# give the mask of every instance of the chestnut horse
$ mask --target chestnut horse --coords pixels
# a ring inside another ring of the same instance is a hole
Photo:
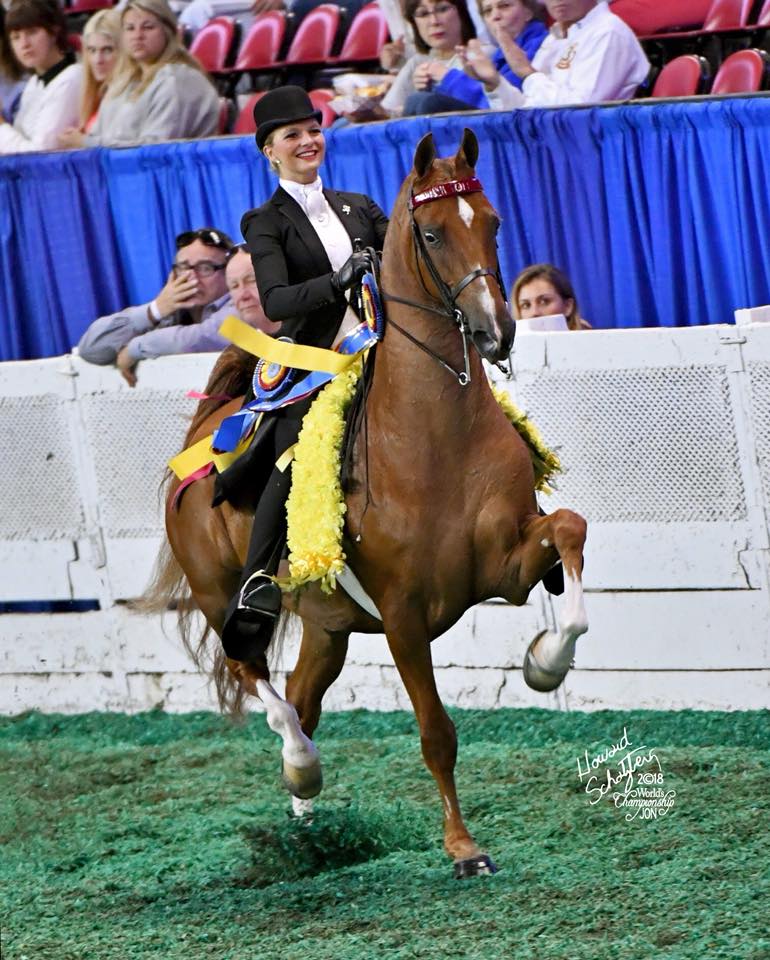
[[[525,680],[538,690],[556,689],[571,665],[576,638],[587,629],[581,579],[586,522],[573,512],[561,509],[548,516],[538,515],[531,460],[526,446],[504,415],[490,390],[480,357],[497,363],[509,356],[515,330],[497,274],[496,235],[500,222],[474,175],[479,146],[468,129],[455,158],[438,160],[430,133],[417,146],[413,169],[399,193],[384,245],[380,281],[387,308],[387,326],[376,356],[366,403],[366,423],[354,441],[345,530],[347,560],[380,614],[366,612],[339,587],[329,596],[314,585],[284,596],[284,606],[301,617],[303,631],[298,661],[287,683],[285,701],[271,687],[266,662],[234,662],[219,654],[220,677],[263,701],[269,725],[283,737],[283,774],[299,814],[321,787],[320,761],[312,737],[320,717],[322,696],[342,670],[350,632],[384,633],[418,720],[424,761],[436,780],[442,802],[445,847],[459,877],[495,871],[494,863],[479,848],[464,824],[455,788],[456,733],[437,693],[429,645],[476,603],[496,596],[522,606],[536,583],[561,560],[565,576],[565,597],[558,632],[539,634],[526,653]],[[213,478],[194,482],[175,507],[176,481],[170,486],[166,519],[169,543],[194,599],[213,631],[219,631],[246,554],[253,504],[211,506]],[[198,412],[188,435],[188,443],[203,437],[240,406],[240,398],[211,412],[211,403]],[[251,373],[245,353],[235,380],[243,387]],[[216,367],[207,390],[222,390],[223,374]],[[168,586],[175,562],[170,557],[165,573]]]

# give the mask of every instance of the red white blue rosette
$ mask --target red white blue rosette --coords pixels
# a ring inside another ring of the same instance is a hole
[[[360,293],[363,318],[368,327],[377,340],[382,338],[384,327],[384,313],[376,279],[373,273],[366,273],[362,279]]]

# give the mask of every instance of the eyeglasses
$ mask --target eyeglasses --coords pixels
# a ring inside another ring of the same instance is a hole
[[[219,231],[209,228],[202,228],[202,229],[180,233],[175,239],[176,249],[178,250],[198,240],[206,245],[221,249],[229,252],[233,246],[232,240],[225,234]]]
[[[439,17],[446,16],[449,12],[457,9],[454,4],[448,3],[438,3],[431,9],[423,7],[418,7],[413,14],[414,19],[426,19],[432,16]]]
[[[172,268],[174,275],[178,277],[181,273],[192,272],[201,277],[211,277],[218,271],[225,269],[226,262],[218,263],[203,260],[195,264],[191,264],[183,261],[174,264]]]

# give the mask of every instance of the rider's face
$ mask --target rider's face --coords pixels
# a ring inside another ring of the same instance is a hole
[[[276,130],[264,148],[265,155],[276,167],[281,178],[301,183],[311,183],[316,179],[318,170],[323,162],[325,154],[325,139],[319,123],[315,119],[311,118],[286,125]]]

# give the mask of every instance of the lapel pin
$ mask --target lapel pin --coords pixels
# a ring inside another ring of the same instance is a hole
[[[349,215],[351,211],[351,209],[349,205],[345,204],[342,206],[342,210],[345,215]]]

